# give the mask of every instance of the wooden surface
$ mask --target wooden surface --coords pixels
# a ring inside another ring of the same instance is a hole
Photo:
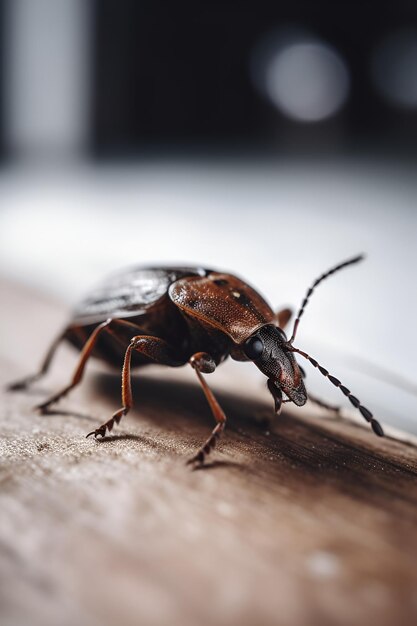
[[[230,419],[226,433],[207,468],[193,472],[184,463],[209,433],[212,418],[191,372],[155,368],[144,376],[137,374],[133,389],[137,407],[104,442],[85,439],[85,434],[119,407],[119,377],[90,367],[81,388],[59,404],[58,415],[37,416],[31,407],[67,381],[76,359],[70,348],[60,350],[50,376],[27,393],[2,394],[0,430],[0,625],[101,625],[236,625],[411,624],[417,621],[417,455],[415,446],[388,439],[380,440],[365,429],[342,420],[314,418],[309,410],[279,416],[268,432],[258,419],[270,414],[272,401],[260,382],[250,389],[244,364],[226,365],[208,378]],[[25,289],[1,281],[0,383],[34,371],[48,343],[66,318],[63,308]]]

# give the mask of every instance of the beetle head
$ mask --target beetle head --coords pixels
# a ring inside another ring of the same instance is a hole
[[[268,386],[275,400],[276,410],[279,411],[282,400],[282,391],[293,402],[300,407],[307,402],[307,395],[300,368],[297,363],[292,352],[288,348],[288,341],[286,335],[281,329],[271,325],[265,325],[258,330],[245,341],[242,347],[245,354],[268,378]]]

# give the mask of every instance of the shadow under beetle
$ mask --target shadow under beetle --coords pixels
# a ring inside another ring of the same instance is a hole
[[[305,358],[336,386],[371,425],[376,435],[383,436],[382,427],[369,410],[337,379],[308,354],[293,345],[301,317],[313,291],[323,280],[340,269],[360,261],[363,257],[357,256],[334,267],[317,278],[307,292],[294,323],[292,337],[288,340],[284,330],[291,316],[289,308],[275,313],[260,294],[236,276],[198,267],[164,267],[131,269],[113,276],[92,292],[77,308],[70,323],[52,344],[38,373],[11,385],[10,390],[22,389],[46,374],[56,349],[62,340],[66,340],[82,352],[70,383],[37,407],[42,413],[80,383],[89,357],[94,356],[114,366],[122,362],[122,406],[109,420],[87,435],[104,436],[132,408],[131,367],[155,363],[176,367],[189,363],[195,371],[217,424],[210,436],[188,463],[203,463],[225,427],[226,417],[203,376],[212,372],[229,356],[236,361],[252,361],[268,379],[267,385],[274,399],[276,413],[280,413],[283,402],[293,402],[299,406],[305,405],[308,397],[303,379],[305,374],[294,358],[295,353]],[[328,405],[313,399],[309,393],[309,398],[324,406]]]

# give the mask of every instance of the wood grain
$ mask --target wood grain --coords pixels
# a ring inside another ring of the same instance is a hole
[[[28,393],[2,394],[0,421],[0,619],[2,626],[94,625],[290,625],[411,624],[417,621],[417,455],[415,446],[390,439],[380,440],[366,430],[343,420],[317,419],[308,411],[281,415],[267,431],[258,418],[271,412],[271,402],[263,386],[249,387],[243,366],[223,367],[210,380],[229,418],[226,433],[207,468],[193,472],[184,462],[207,436],[212,424],[210,414],[192,372],[157,369],[136,377],[133,387],[137,407],[112,435],[99,443],[83,436],[119,406],[119,376],[103,372],[92,366],[79,389],[60,404],[57,415],[38,416],[31,407],[67,381],[76,360],[70,348],[59,352],[51,375]],[[64,308],[6,280],[0,282],[1,302],[0,374],[2,383],[34,371],[45,349],[66,318]]]

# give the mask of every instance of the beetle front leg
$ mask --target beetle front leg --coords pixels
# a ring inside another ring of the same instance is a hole
[[[217,441],[225,427],[226,421],[226,417],[222,409],[218,403],[214,395],[203,376],[202,373],[211,373],[215,371],[216,365],[212,357],[208,353],[200,352],[193,355],[189,361],[196,373],[214,417],[217,423],[210,436],[207,440],[201,447],[195,456],[188,460],[186,464],[203,464],[206,457],[215,446]]]
[[[340,406],[332,405],[322,400],[309,392],[307,394],[308,400],[320,407],[324,408],[329,411],[339,414],[340,414],[341,408]]]
[[[156,337],[143,335],[133,337],[125,353],[122,374],[122,407],[114,413],[110,419],[92,432],[88,433],[86,437],[94,435],[95,439],[98,436],[104,437],[107,431],[111,431],[116,423],[117,425],[125,414],[126,415],[133,405],[133,400],[131,386],[131,359],[132,351],[136,351],[162,365],[177,366],[183,365],[185,361],[182,361],[175,357],[174,349],[165,341]]]
[[[275,412],[278,416],[281,412],[283,401],[281,388],[279,386],[277,382],[272,379],[268,379],[267,384],[269,390],[274,400]]]

